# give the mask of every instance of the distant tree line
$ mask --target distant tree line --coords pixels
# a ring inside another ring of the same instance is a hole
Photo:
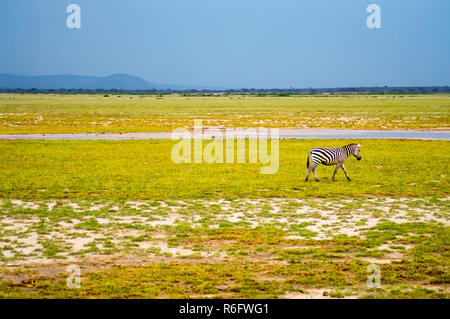
[[[298,89],[294,88],[284,89],[261,89],[249,88],[222,90],[198,90],[194,89],[190,90],[159,90],[155,89],[149,90],[132,90],[110,89],[98,89],[94,90],[84,89],[39,89],[35,88],[27,89],[0,89],[0,93],[32,93],[69,94],[103,94],[106,98],[109,94],[116,95],[121,94],[144,95],[155,95],[172,94],[177,93],[181,95],[199,95],[218,96],[226,94],[249,94],[259,96],[273,95],[278,96],[288,96],[292,94],[422,94],[445,93],[450,93],[450,86],[414,87],[391,87],[385,86],[383,87],[354,87],[332,88],[310,88]]]

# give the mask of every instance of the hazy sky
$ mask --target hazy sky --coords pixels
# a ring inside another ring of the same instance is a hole
[[[227,87],[253,87],[257,88],[375,86],[450,85],[450,0],[165,0],[0,0],[0,72],[27,75],[52,74],[109,75],[115,73],[126,73],[139,76],[151,82],[177,84],[194,84]],[[366,25],[367,5],[377,3],[381,9],[381,29],[369,29]],[[68,29],[66,8],[73,2],[81,7],[81,29]]]

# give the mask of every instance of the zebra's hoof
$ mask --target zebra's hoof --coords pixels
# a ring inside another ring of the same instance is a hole
[[[352,179],[348,178],[347,177],[348,181],[352,181],[350,180]]]

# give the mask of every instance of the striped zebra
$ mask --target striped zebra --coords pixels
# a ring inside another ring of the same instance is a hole
[[[311,171],[313,171],[316,181],[319,181],[316,174],[316,169],[319,164],[323,164],[329,166],[336,165],[333,176],[333,181],[335,181],[335,176],[339,168],[342,168],[346,176],[349,181],[351,180],[347,173],[344,163],[347,158],[352,155],[358,159],[356,160],[361,160],[360,148],[361,144],[356,144],[352,143],[342,147],[334,148],[314,148],[309,152],[307,160],[307,164],[308,172],[305,181],[308,181],[309,177]],[[310,166],[310,156],[312,162]]]

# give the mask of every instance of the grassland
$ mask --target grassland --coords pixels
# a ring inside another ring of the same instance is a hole
[[[159,96],[153,95],[62,95],[40,94],[0,94],[0,134],[47,133],[68,133],[141,132],[170,131],[178,127],[193,127],[193,119],[204,119],[204,125],[212,126],[235,127],[346,128],[359,129],[377,129],[381,130],[396,129],[441,130],[450,128],[450,98],[449,94],[423,95],[340,95],[308,96],[300,95],[287,97],[239,95],[199,97],[189,97],[170,95]]]
[[[147,141],[0,141],[0,211],[0,261],[0,298],[78,298],[82,297],[131,298],[229,297],[234,298],[448,298],[450,237],[449,226],[449,141],[398,141],[368,140],[363,142],[361,162],[350,157],[346,166],[353,180],[349,183],[340,171],[335,182],[331,181],[332,167],[321,167],[318,172],[322,182],[304,182],[306,154],[313,145],[333,146],[344,144],[349,141],[280,140],[280,167],[277,174],[260,175],[261,163],[229,164],[174,164],[169,157],[175,141],[151,140]],[[71,264],[79,265],[82,270],[81,289],[68,289],[66,267]],[[366,288],[367,266],[377,263],[381,270],[381,288]]]
[[[1,258],[7,266],[15,263],[16,267],[1,267],[0,297],[65,298],[93,297],[122,298],[178,298],[182,297],[279,298],[331,297],[392,298],[449,298],[448,284],[449,254],[448,200],[372,197],[368,199],[316,199],[214,200],[97,202],[60,200],[54,201],[2,201],[1,208],[4,214],[0,221]],[[73,289],[66,287],[66,267],[71,264],[79,265],[82,271],[81,289]],[[376,289],[366,287],[367,267],[371,264],[379,264],[382,286]]]
[[[449,201],[450,141],[380,140],[279,140],[279,172],[271,175],[260,175],[261,163],[211,164],[175,164],[170,158],[174,140],[90,140],[86,141],[0,140],[0,298],[221,298],[450,298],[450,252]],[[189,97],[183,96],[0,94],[0,134],[38,133],[135,132],[169,131],[177,127],[192,127],[194,119],[203,119],[204,126],[241,127],[267,127],[450,130],[450,98],[449,94],[429,95],[355,95],[333,96],[227,96]],[[315,146],[336,147],[350,142],[362,142],[362,161],[348,158],[346,166],[352,181],[348,182],[341,170],[335,183],[331,179],[333,168],[321,166],[317,171],[321,182],[304,182],[308,150]],[[67,265],[81,266],[81,289],[66,286]],[[381,287],[367,288],[368,268],[372,264],[380,265]]]
[[[171,149],[177,141],[157,140],[140,141],[0,141],[0,197],[5,198],[44,198],[126,199],[216,198],[313,197],[378,195],[399,196],[449,196],[450,146],[449,141],[406,141],[368,140],[363,142],[361,162],[351,158],[345,163],[353,182],[347,182],[341,170],[338,174],[336,183],[331,182],[333,167],[322,167],[317,171],[323,182],[304,183],[307,154],[312,147],[344,145],[351,141],[280,140],[279,157],[280,166],[277,174],[267,175],[260,174],[261,163],[225,164],[175,164],[171,159]]]

